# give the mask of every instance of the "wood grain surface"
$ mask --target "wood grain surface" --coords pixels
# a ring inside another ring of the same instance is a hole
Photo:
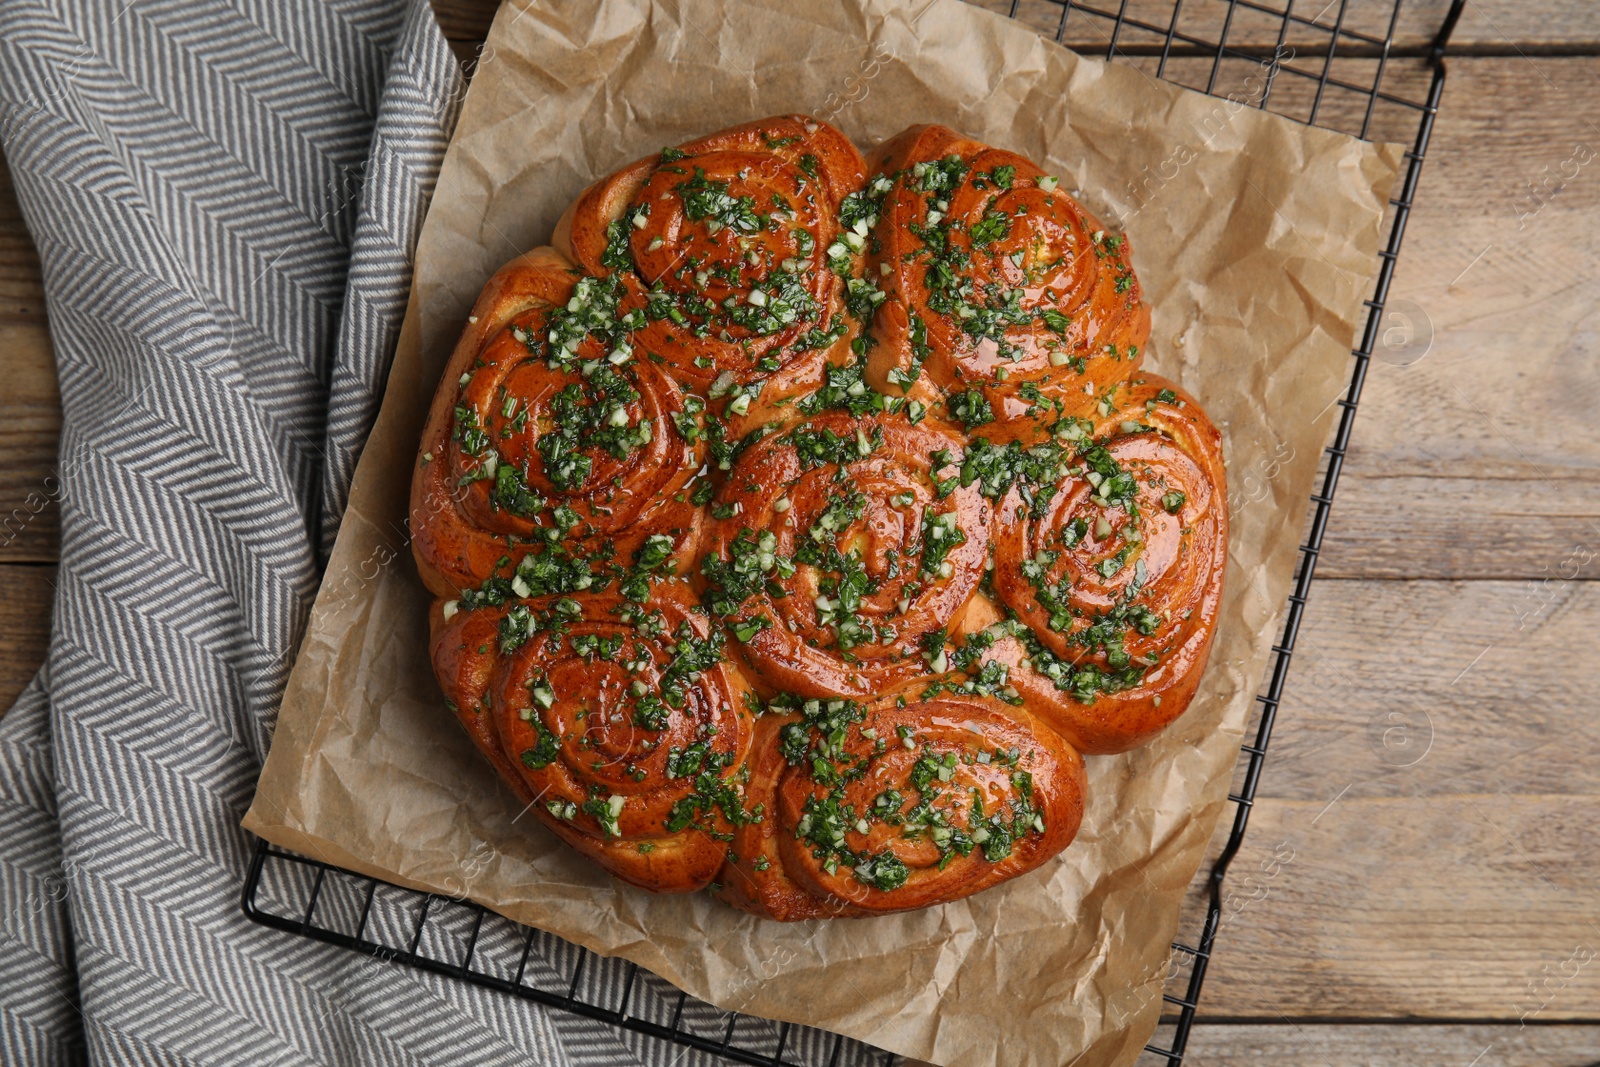
[[[43,661],[49,636],[51,608],[54,591],[55,567],[6,565],[0,567],[0,708],[9,708]]]
[[[1469,3],[1455,39],[1447,87],[1341,486],[1246,842],[1227,885],[1224,923],[1187,1062],[1217,1065],[1337,1064],[1579,1067],[1600,1064],[1600,730],[1600,682],[1600,494],[1600,348],[1595,315],[1600,296],[1600,22],[1588,0],[1544,0],[1526,5]],[[0,178],[0,349],[8,387],[0,393],[0,706],[6,705],[43,658],[57,546],[59,412],[38,263],[5,174]],[[1347,31],[1383,34],[1382,2],[1295,4],[1307,21],[1287,39],[1302,60],[1318,56],[1341,9]],[[462,57],[474,54],[495,9],[492,0],[433,0],[443,26]],[[1396,27],[1397,54],[1422,50],[1447,0],[1409,0]],[[1227,40],[1239,48],[1272,50],[1278,24],[1237,5]],[[1104,53],[1106,20],[1075,10],[1064,35],[1084,51]],[[1230,5],[1189,0],[1179,30],[1214,36]],[[1063,8],[1050,0],[1019,0],[1018,15],[1054,36]],[[1165,74],[1203,85],[1212,60],[1179,48]],[[1130,32],[1118,45],[1153,74],[1153,35]],[[1390,72],[1397,94],[1420,94],[1423,76]],[[1127,0],[1130,17],[1172,5]],[[1340,54],[1359,54],[1363,43],[1344,34]],[[1324,119],[1354,104],[1330,97]],[[1010,0],[983,0],[983,6],[1007,13]]]
[[[1454,59],[1379,345],[1365,393],[1320,575],[1351,577],[1476,577],[1544,580],[1575,569],[1566,560],[1600,547],[1600,437],[1594,426],[1600,406],[1600,349],[1595,335],[1600,294],[1600,247],[1594,236],[1600,209],[1600,58]],[[1576,569],[1591,579],[1600,569],[1593,560]]]
[[[1241,1018],[1594,1020],[1600,1000],[1600,917],[1593,904],[1600,881],[1600,852],[1576,846],[1600,819],[1600,796],[1540,795],[1495,791],[1425,796],[1362,797],[1358,781],[1343,797],[1335,787],[1324,801],[1259,801],[1225,898],[1226,923],[1203,994],[1207,1018]]]
[[[1411,1067],[1593,1067],[1600,1062],[1600,1025],[1544,1025],[1312,1024],[1281,1021],[1248,1025],[1199,1023],[1191,1034],[1187,1062],[1202,1067],[1391,1067],[1402,1064]]]

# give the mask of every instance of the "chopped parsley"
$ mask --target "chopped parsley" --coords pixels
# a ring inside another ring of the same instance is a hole
[[[540,770],[546,767],[559,757],[559,744],[557,739],[549,730],[536,713],[530,721],[536,730],[538,740],[535,747],[523,751],[520,755],[521,762],[529,769]]]
[[[691,178],[673,187],[683,202],[685,215],[693,221],[713,220],[740,233],[754,233],[763,229],[763,220],[755,210],[754,197],[730,197],[728,182],[707,180],[703,168],[695,167]]]
[[[828,365],[825,369],[825,382],[821,388],[798,401],[796,408],[808,416],[827,410],[844,410],[857,416],[886,410],[886,398],[869,387],[864,380],[865,361],[857,359],[843,365]]]
[[[924,574],[948,577],[953,569],[947,565],[947,558],[951,550],[967,541],[966,535],[960,528],[956,511],[936,514],[930,510],[924,512],[922,532],[922,570]]]
[[[670,832],[677,832],[692,827],[699,829],[718,840],[731,839],[731,835],[719,828],[718,816],[735,827],[761,821],[763,814],[760,804],[751,810],[744,807],[739,789],[722,773],[733,760],[734,755],[708,751],[701,757],[692,777],[691,792],[674,804],[665,821],[665,828]]]
[[[969,233],[973,246],[982,248],[996,241],[1003,240],[1010,234],[1011,226],[1010,217],[1003,212],[991,210],[984,215],[981,220],[972,226]]]
[[[490,499],[494,506],[501,508],[521,518],[531,518],[544,506],[545,501],[530,490],[524,473],[509,463],[499,463],[496,468],[494,487],[491,491]]]
[[[593,461],[589,451],[604,451],[619,460],[624,459],[634,450],[650,442],[653,432],[648,418],[633,419],[627,407],[639,399],[639,391],[621,374],[607,363],[600,363],[580,380],[566,384],[549,402],[553,427],[540,436],[536,446],[543,459],[544,474],[559,492],[571,492],[583,487],[592,473]]]
[[[884,443],[881,427],[873,427],[870,436],[864,428],[858,428],[853,436],[840,436],[827,426],[817,429],[802,427],[789,434],[789,441],[795,448],[803,469],[808,470],[827,465],[844,466],[869,456]]]
[[[951,395],[946,401],[946,405],[953,419],[961,422],[969,429],[995,421],[995,414],[990,403],[979,389],[968,389],[962,392]]]
[[[750,528],[742,528],[728,547],[726,560],[709,553],[702,559],[701,570],[709,584],[703,599],[706,606],[713,614],[725,618],[738,616],[748,599],[763,591],[774,592],[768,585],[775,578],[787,578],[793,575],[795,568],[793,562],[776,554],[777,538],[771,531],[764,531],[758,535]],[[783,590],[779,587],[774,591],[780,595]]]

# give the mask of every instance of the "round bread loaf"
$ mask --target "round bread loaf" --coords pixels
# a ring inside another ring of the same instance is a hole
[[[508,263],[483,289],[434,398],[413,481],[411,520],[419,572],[434,596],[431,659],[449,705],[491,765],[544,826],[619,878],[657,892],[712,889],[731,905],[779,920],[882,914],[952,901],[1037,868],[1071,843],[1084,812],[1084,754],[1118,753],[1146,741],[1184,712],[1196,693],[1215,629],[1226,557],[1227,503],[1220,433],[1179,386],[1139,371],[1151,326],[1125,237],[1110,233],[1032,162],[933,125],[910,128],[865,160],[840,131],[806,116],[781,116],[729,129],[636,162],[582,192],[545,246]]]

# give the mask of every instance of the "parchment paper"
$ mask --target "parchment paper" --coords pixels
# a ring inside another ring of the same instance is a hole
[[[275,740],[245,826],[271,841],[405,885],[468,895],[497,911],[609,955],[622,955],[724,1008],[825,1027],[937,1064],[1090,1065],[1132,1062],[1155,1025],[1179,906],[1221,812],[1247,713],[1279,626],[1311,483],[1349,368],[1349,351],[1376,268],[1382,211],[1401,153],[1158,82],[1129,67],[1079,58],[1019,25],[951,0],[771,0],[727,6],[714,0],[509,1],[501,9],[466,101],[420,241],[412,297],[381,414],[356,474],[348,511],[282,706]],[[445,709],[427,660],[426,603],[407,545],[406,494],[427,404],[478,288],[503,261],[546,241],[559,214],[586,183],[660,147],[767,114],[802,111],[835,121],[865,149],[912,123],[937,122],[1036,159],[1104,219],[1127,231],[1154,316],[1150,368],[1182,381],[1225,432],[1233,526],[1221,628],[1199,696],[1186,715],[1154,743],[1124,756],[1089,759],[1089,805],[1079,840],[1041,870],[969,899],[906,915],[789,925],[749,917],[700,895],[658,897],[621,885],[530,822]]]

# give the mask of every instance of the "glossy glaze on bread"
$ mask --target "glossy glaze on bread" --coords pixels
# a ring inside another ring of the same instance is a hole
[[[1084,754],[1120,752],[1148,740],[1184,711],[1197,689],[1216,624],[1226,552],[1227,514],[1220,435],[1182,389],[1139,370],[1150,328],[1126,238],[1110,233],[1030,161],[935,126],[910,128],[865,160],[837,129],[803,116],[782,116],[730,129],[636,162],[583,192],[544,247],[507,264],[484,288],[439,387],[419,452],[411,499],[415,558],[435,601],[431,656],[451,708],[494,768],[541,823],[619,878],[658,892],[712,889],[731,905],[780,920],[880,914],[949,902],[1037,868],[1070,844],[1084,814]]]

